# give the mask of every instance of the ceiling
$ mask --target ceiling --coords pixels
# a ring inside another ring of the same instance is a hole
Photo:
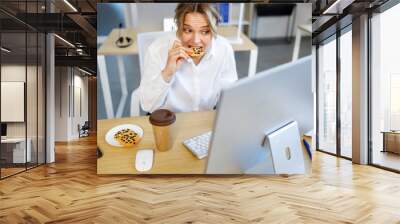
[[[374,11],[377,8],[389,1],[387,0],[321,0],[312,0],[313,6],[313,21],[312,28],[313,44],[317,44],[335,34],[337,30],[340,30],[352,23],[353,18],[365,13]]]
[[[26,55],[28,59],[37,56],[37,51],[42,51],[45,45],[40,42],[45,39],[41,33],[48,32],[57,34],[61,38],[55,37],[55,43],[56,65],[70,65],[82,67],[93,73],[96,73],[96,31],[97,23],[96,0],[47,0],[47,5],[45,0],[0,0],[0,28],[2,32],[1,39],[2,46],[12,50],[1,60],[18,61],[24,61]],[[1,55],[6,55],[3,51]]]
[[[136,2],[138,1],[103,0],[0,0],[0,28],[2,32],[1,41],[2,45],[13,51],[6,55],[8,60],[16,60],[25,58],[26,55],[33,56],[39,51],[43,49],[43,44],[37,38],[37,33],[50,32],[56,33],[60,38],[55,38],[56,65],[71,65],[84,67],[96,73],[96,39],[97,17],[96,4],[99,2]],[[350,23],[353,16],[357,16],[360,12],[364,12],[384,4],[388,0],[274,0],[258,1],[255,2],[284,3],[312,3],[313,15],[313,42],[315,43],[331,35],[335,32],[338,27],[345,26]],[[140,1],[143,2],[153,2],[151,1]],[[28,33],[22,36],[21,33]]]

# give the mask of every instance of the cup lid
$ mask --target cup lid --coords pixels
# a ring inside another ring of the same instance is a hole
[[[155,111],[150,115],[149,120],[152,125],[161,126],[166,126],[171,124],[175,122],[176,118],[175,114],[173,112],[166,109],[159,109]]]

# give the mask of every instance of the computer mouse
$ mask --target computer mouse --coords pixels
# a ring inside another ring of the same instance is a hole
[[[136,156],[135,163],[135,167],[137,171],[142,172],[147,171],[151,169],[153,164],[154,150],[152,149],[142,149],[137,151]]]

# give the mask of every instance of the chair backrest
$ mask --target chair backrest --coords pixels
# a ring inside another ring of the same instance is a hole
[[[131,101],[130,116],[140,116],[140,101],[139,90],[138,88],[134,90],[131,95]]]
[[[89,121],[85,121],[84,126],[83,124],[82,129],[89,129],[90,127],[90,125]]]
[[[167,32],[159,31],[157,32],[150,32],[138,33],[137,36],[137,42],[139,61],[141,77],[143,74],[144,60],[147,49],[149,46],[154,40],[171,32]]]
[[[167,32],[160,31],[156,32],[148,32],[138,33],[137,36],[137,44],[139,60],[140,72],[141,77],[143,75],[144,63],[145,55],[148,48],[153,41],[162,36],[172,34],[172,32]],[[131,97],[131,102],[130,115],[133,116],[140,116],[140,104],[139,93],[139,89],[136,89],[132,92]]]

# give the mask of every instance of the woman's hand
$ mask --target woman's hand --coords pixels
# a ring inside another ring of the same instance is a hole
[[[185,59],[189,58],[189,56],[187,52],[189,50],[182,46],[182,44],[178,41],[176,40],[173,45],[173,47],[169,50],[168,55],[167,63],[165,67],[162,71],[162,75],[165,81],[168,82],[171,80],[176,71],[177,70],[178,70]]]

